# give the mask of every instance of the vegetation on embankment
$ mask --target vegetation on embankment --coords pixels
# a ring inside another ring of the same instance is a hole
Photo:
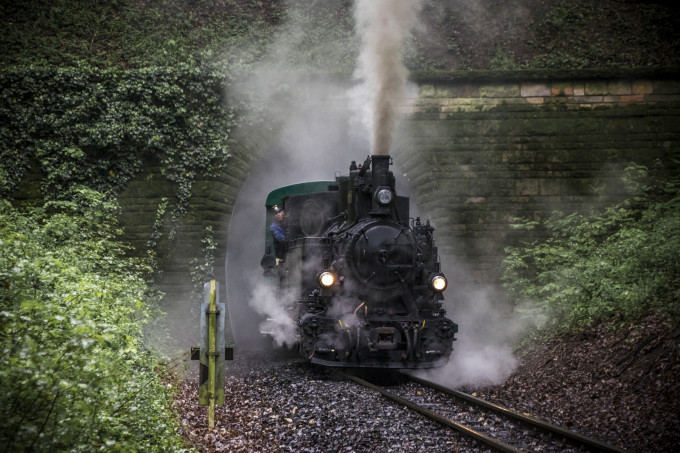
[[[288,66],[303,66],[324,71],[352,73],[359,43],[354,34],[353,1],[282,0],[100,0],[96,2],[80,0],[32,0],[27,2],[5,2],[0,8],[0,22],[4,31],[0,39],[0,61],[3,65],[78,66],[84,63],[98,67],[134,68],[227,60],[231,66],[249,65],[266,54],[279,53]],[[680,20],[675,2],[664,0],[516,0],[501,2],[494,0],[439,0],[423,2],[422,23],[407,44],[405,62],[411,71],[449,70],[521,69],[665,66],[680,65],[680,38],[677,33]],[[289,39],[283,43],[281,30]]]
[[[546,328],[583,328],[605,321],[632,322],[652,314],[676,324],[680,323],[680,210],[680,186],[677,181],[661,182],[648,179],[645,166],[630,165],[625,181],[632,196],[621,203],[590,214],[556,212],[543,222],[526,220],[515,223],[516,228],[541,230],[544,239],[523,246],[507,248],[503,278],[507,287],[518,302],[529,299],[532,307],[538,306],[547,321]]]
[[[7,200],[0,200],[0,379],[0,407],[4,408],[0,422],[0,443],[6,451],[180,451],[184,448],[176,433],[177,425],[168,404],[169,391],[158,377],[158,360],[142,340],[142,329],[154,316],[157,298],[147,285],[148,268],[140,260],[125,258],[126,248],[118,239],[120,232],[115,224],[116,205],[90,189],[80,188],[73,192],[73,201],[50,202],[26,212],[17,211]]]

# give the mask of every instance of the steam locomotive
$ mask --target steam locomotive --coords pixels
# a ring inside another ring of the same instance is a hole
[[[458,326],[446,316],[442,303],[447,281],[441,270],[431,223],[409,218],[409,198],[396,195],[394,174],[389,170],[390,156],[373,154],[361,165],[351,162],[348,176],[337,176],[334,181],[313,181],[279,188],[269,193],[266,201],[268,226],[275,221],[276,211],[284,211],[285,241],[278,241],[270,228],[266,230],[264,256],[261,262],[264,272],[297,322],[299,353],[313,363],[334,367],[379,368],[429,368],[445,365],[452,351]]]

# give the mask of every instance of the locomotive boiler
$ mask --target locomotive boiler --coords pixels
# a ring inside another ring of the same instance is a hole
[[[297,324],[299,353],[313,363],[334,367],[391,368],[430,368],[444,365],[450,356],[458,326],[448,318],[442,304],[447,282],[442,272],[430,222],[409,218],[409,198],[396,194],[394,174],[389,170],[390,156],[372,155],[361,166],[352,161],[348,175],[336,177],[334,181],[306,182],[276,189],[267,196],[267,225],[280,223],[267,230],[262,265],[270,283],[276,286],[280,299]],[[285,239],[278,233],[285,230]]]

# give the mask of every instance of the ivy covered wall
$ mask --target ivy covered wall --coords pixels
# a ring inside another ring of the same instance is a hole
[[[631,163],[648,167],[652,177],[663,179],[680,176],[680,79],[677,72],[627,71],[512,72],[500,77],[491,73],[444,73],[419,75],[419,96],[404,101],[403,109],[408,113],[401,126],[404,131],[393,154],[407,178],[420,207],[434,222],[441,251],[459,282],[497,283],[505,247],[535,240],[526,232],[512,229],[513,218],[546,219],[553,210],[586,212],[612,203],[627,195],[624,183],[625,169]]]
[[[125,71],[89,68],[55,69],[16,68],[0,71],[0,195],[21,203],[37,204],[47,200],[69,199],[79,186],[85,185],[119,201],[122,209],[119,218],[127,240],[134,246],[136,255],[148,256],[158,278],[192,288],[189,263],[203,275],[193,275],[201,280],[221,270],[212,267],[215,262],[224,263],[224,258],[215,260],[215,252],[224,254],[229,207],[235,198],[244,164],[231,138],[234,110],[223,104],[227,73],[221,68],[178,65]],[[177,272],[188,277],[179,280],[173,278]],[[179,263],[183,263],[181,271],[174,271]]]
[[[629,162],[648,166],[659,178],[678,174],[680,157],[680,87],[678,74],[630,73],[619,76],[580,71],[572,73],[442,73],[417,75],[420,93],[402,104],[406,113],[392,155],[407,179],[421,211],[435,222],[442,253],[461,270],[460,278],[496,283],[505,246],[531,239],[511,229],[513,217],[544,218],[552,209],[579,210],[610,203],[624,194],[620,178]],[[191,289],[212,276],[222,279],[229,220],[238,192],[254,163],[262,157],[274,135],[254,126],[253,134],[238,134],[249,141],[232,139],[239,116],[238,109],[224,104],[225,70],[182,67],[123,71],[85,69],[57,70],[13,70],[0,72],[0,194],[20,202],[67,198],[76,185],[86,185],[118,199],[122,209],[119,217],[127,239],[141,256],[148,256],[165,290],[175,301],[190,300]],[[323,108],[323,101],[307,100]]]

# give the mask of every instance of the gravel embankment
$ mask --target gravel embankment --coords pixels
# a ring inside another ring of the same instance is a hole
[[[239,354],[231,364],[226,385],[226,406],[217,406],[214,431],[207,430],[207,408],[197,405],[197,379],[191,378],[182,384],[176,403],[185,437],[200,451],[269,452],[477,452],[486,450],[477,444],[406,409],[390,403],[381,396],[350,382],[340,381],[296,359],[280,358],[273,354]]]
[[[181,383],[176,400],[184,437],[200,451],[267,452],[471,452],[489,451],[485,447],[352,383],[338,380],[322,369],[311,366],[296,358],[286,357],[270,352],[241,353],[236,353],[235,361],[229,362],[226,389],[227,405],[218,407],[216,413],[216,429],[207,430],[207,408],[197,405],[197,371]],[[599,326],[575,336],[557,338],[528,345],[521,352],[521,362],[515,373],[502,385],[464,389],[481,397],[520,411],[526,412],[629,450],[641,452],[680,452],[680,329],[671,329],[658,320],[651,318],[630,328],[613,331],[605,326]]]

